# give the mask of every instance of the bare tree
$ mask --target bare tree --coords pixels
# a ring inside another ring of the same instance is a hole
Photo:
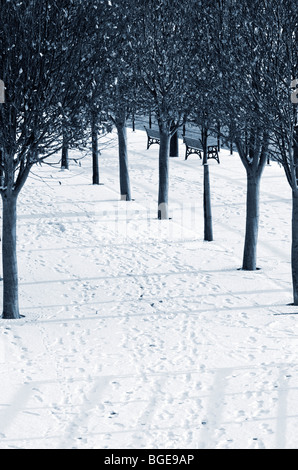
[[[30,172],[32,166],[58,151],[61,147],[63,103],[67,102],[69,90],[65,80],[71,82],[70,70],[75,70],[78,65],[82,43],[82,18],[84,18],[84,4],[79,2],[75,5],[71,0],[29,0],[25,2],[1,2],[0,47],[0,75],[6,86],[6,102],[0,106],[0,132],[1,168],[3,175],[3,183],[0,189],[3,211],[2,263],[3,267],[3,318],[14,319],[20,318],[18,292],[18,277],[16,240],[17,218],[17,200]],[[77,112],[75,102],[72,103],[72,113]]]
[[[259,207],[261,178],[267,159],[269,144],[269,127],[272,115],[271,111],[272,103],[271,91],[268,85],[267,80],[270,73],[271,45],[274,40],[274,32],[268,19],[271,11],[270,2],[262,0],[254,4],[247,0],[237,4],[234,0],[226,0],[224,3],[225,23],[224,33],[221,44],[221,84],[222,120],[226,119],[225,125],[233,129],[233,138],[247,175],[247,191],[245,239],[242,270],[257,270],[257,247],[259,223]]]
[[[138,50],[138,69],[148,96],[147,100],[156,114],[160,133],[158,212],[158,219],[169,219],[168,205],[169,193],[169,158],[171,138],[183,124],[188,111],[188,100],[186,87],[191,60],[189,55],[191,44],[192,31],[187,26],[193,11],[197,6],[193,0],[181,2],[177,0],[163,0],[153,1],[148,2],[136,1],[136,12],[138,20],[135,31],[135,43]]]
[[[126,201],[132,200],[128,158],[127,139],[127,120],[137,108],[138,88],[138,80],[136,75],[135,56],[137,52],[133,43],[134,1],[121,0],[112,2],[109,10],[107,10],[107,20],[105,28],[107,38],[106,45],[109,52],[105,63],[106,73],[105,95],[104,98],[105,108],[112,122],[116,126],[118,137],[119,173],[121,200]]]
[[[99,134],[104,134],[112,129],[108,121],[105,98],[106,84],[109,79],[109,73],[108,62],[111,56],[111,49],[110,44],[113,39],[112,29],[115,24],[115,17],[112,16],[112,5],[105,0],[85,0],[86,4],[86,20],[88,24],[89,38],[88,44],[84,44],[84,58],[85,64],[84,71],[86,76],[84,81],[90,82],[85,99],[84,113],[86,122],[85,129],[87,128],[86,134],[91,134],[92,174],[92,182],[95,186],[100,184],[100,176],[99,157],[100,153],[99,140]]]
[[[211,195],[210,173],[208,162],[208,139],[211,134],[218,131],[219,126],[218,122],[220,118],[219,95],[216,91],[218,84],[220,53],[218,44],[221,24],[220,19],[220,15],[221,11],[218,6],[207,1],[202,1],[200,7],[194,13],[192,21],[194,33],[194,46],[192,52],[192,61],[197,67],[191,67],[189,71],[190,77],[190,82],[188,86],[188,92],[192,107],[190,117],[193,122],[201,128],[201,136],[200,140],[203,153],[203,176],[204,180],[203,191],[204,223],[204,241],[213,241],[213,233]]]
[[[293,298],[294,305],[298,305],[298,114],[297,91],[296,86],[298,82],[298,16],[297,5],[294,0],[286,0],[281,3],[277,1],[272,1],[272,10],[269,18],[275,33],[275,39],[271,49],[271,67],[267,83],[272,95],[272,118],[270,124],[270,152],[273,158],[283,166],[289,184],[292,190],[292,244],[291,255]]]

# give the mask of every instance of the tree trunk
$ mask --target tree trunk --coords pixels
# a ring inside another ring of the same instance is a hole
[[[5,193],[2,196],[3,211],[2,242],[2,253],[3,275],[3,319],[20,319],[18,297],[18,275],[17,260],[16,237],[16,233],[17,213],[16,209],[17,203],[17,197],[14,195],[9,195]]]
[[[243,263],[242,269],[245,270],[253,271],[257,269],[256,262],[257,264],[257,244],[258,238],[259,216],[259,207],[260,185],[260,177],[253,175],[248,175],[247,180],[247,190],[246,213],[246,229],[244,250]]]
[[[230,141],[230,155],[233,155],[233,141]]]
[[[293,293],[294,305],[298,305],[298,196],[293,190],[292,207],[292,250],[291,263],[292,271]]]
[[[3,153],[1,149],[0,152],[0,186],[3,187],[4,185],[4,173],[2,167],[3,157]]]
[[[208,160],[208,132],[206,128],[202,128],[201,138],[203,150],[203,157],[204,179],[204,193],[203,197],[204,203],[204,241],[213,241],[212,215],[211,202],[211,195],[210,180]]]
[[[128,162],[127,141],[127,130],[125,122],[117,122],[116,126],[118,134],[119,159],[119,168],[120,184],[121,200],[126,201],[131,201],[131,194],[130,183]]]
[[[296,186],[298,168],[297,169],[298,159],[298,127],[297,124],[294,128],[293,156],[293,165],[296,170],[295,177],[296,175],[296,180],[292,181],[292,188],[294,188],[292,192],[292,247],[291,260],[292,276],[293,292],[294,306],[298,305],[298,203],[297,184]]]
[[[64,131],[63,136],[62,152],[61,165],[61,169],[69,169],[69,147],[65,132]]]
[[[164,132],[160,131],[160,139],[159,162],[159,185],[158,208],[158,219],[161,220],[169,219],[168,210],[168,204],[169,182],[169,164],[170,142],[170,136],[168,132]]]
[[[213,241],[212,215],[211,202],[210,178],[209,173],[209,167],[208,163],[203,164],[204,170],[204,240],[207,241]]]
[[[170,144],[170,157],[179,157],[179,144],[178,131],[176,131],[174,135],[171,137]]]
[[[230,151],[230,155],[233,155],[234,147],[234,133],[232,129],[232,125],[230,125],[229,130],[229,141]]]
[[[98,185],[100,184],[99,177],[99,159],[98,138],[98,134],[97,121],[96,116],[92,116],[92,131],[91,129],[92,135],[92,155],[93,177],[93,185]]]
[[[222,151],[221,150],[221,125],[219,121],[217,124],[217,142],[218,152]]]

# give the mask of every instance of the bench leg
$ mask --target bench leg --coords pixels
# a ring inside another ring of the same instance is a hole
[[[215,154],[215,155],[211,153],[209,154],[208,155],[208,159],[215,159],[218,163],[219,165],[220,163],[220,161],[218,153]]]
[[[155,139],[155,138],[148,137],[147,147],[147,151],[149,149],[151,145],[156,144],[160,145],[160,143],[159,139]]]

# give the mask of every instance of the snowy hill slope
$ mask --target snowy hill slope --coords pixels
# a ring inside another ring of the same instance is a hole
[[[220,164],[210,162],[215,242],[203,243],[202,165],[198,158],[192,155],[186,163],[182,142],[180,159],[171,159],[170,221],[157,221],[158,146],[153,146],[147,152],[145,132],[129,133],[131,178],[134,203],[119,202],[117,145],[103,151],[101,158],[101,178],[104,186],[91,186],[90,160],[84,159],[81,167],[73,164],[69,173],[48,167],[35,168],[19,199],[18,241],[21,313],[26,317],[18,321],[0,321],[0,448],[136,448],[219,448],[298,448],[296,404],[298,396],[298,337],[297,308],[287,305],[292,301],[290,259],[291,192],[282,169],[276,164],[266,167],[261,186],[261,213],[258,257],[261,270],[256,272],[240,272],[244,235],[246,176],[239,158],[223,150]]]

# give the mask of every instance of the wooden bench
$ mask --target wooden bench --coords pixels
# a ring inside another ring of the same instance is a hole
[[[147,150],[149,149],[151,145],[156,144],[160,144],[160,133],[157,131],[151,129],[147,129],[144,125],[147,134],[148,140],[147,146]]]
[[[184,136],[183,140],[185,145],[186,145],[186,151],[185,160],[187,160],[190,154],[197,154],[202,160],[204,153],[202,146],[199,140],[194,139]],[[218,147],[216,146],[208,146],[208,159],[215,159],[219,164],[220,162],[218,152]]]

